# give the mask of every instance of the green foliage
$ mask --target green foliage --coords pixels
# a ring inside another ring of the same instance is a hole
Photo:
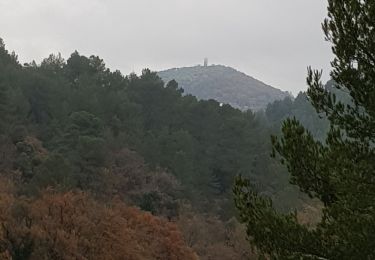
[[[34,194],[40,189],[50,186],[60,189],[81,188],[98,194],[104,178],[110,178],[107,173],[113,167],[110,156],[126,148],[140,154],[151,169],[162,169],[175,176],[182,186],[182,190],[176,199],[187,199],[203,211],[213,210],[222,217],[230,217],[234,214],[231,199],[231,187],[235,176],[240,173],[256,181],[262,190],[276,198],[283,196],[284,191],[291,189],[287,179],[277,174],[281,167],[266,156],[270,151],[270,142],[268,136],[272,130],[263,116],[250,111],[244,112],[213,100],[201,101],[190,95],[183,95],[183,91],[174,80],[165,84],[157,74],[145,68],[140,76],[133,74],[125,77],[120,72],[107,69],[103,60],[96,56],[85,57],[75,52],[65,61],[60,54],[52,54],[38,65],[33,62],[22,66],[2,46],[0,53],[0,95],[5,95],[0,101],[0,112],[5,108],[11,120],[4,120],[4,134],[11,136],[18,148],[14,167],[20,171],[25,193]],[[280,200],[280,208],[288,207],[296,202],[298,194],[295,190],[287,201]],[[158,210],[150,198],[144,197],[145,207],[152,211]],[[20,150],[22,145],[31,146],[33,152],[29,153]],[[42,141],[38,145],[30,137]]]
[[[282,122],[288,118],[296,118],[312,135],[320,140],[324,140],[329,129],[329,122],[325,116],[320,114],[316,113],[315,109],[310,102],[308,97],[306,93],[300,92],[294,100],[287,98],[281,101],[276,101],[268,105],[266,111],[266,116],[268,120],[271,127],[279,129],[282,124]],[[333,90],[330,86],[333,82],[328,82],[325,87],[327,89],[332,92]],[[345,99],[345,95],[340,95],[341,100]]]
[[[323,256],[320,251],[323,241],[319,241],[319,232],[314,230],[310,230],[306,227],[298,224],[296,213],[287,214],[283,215],[276,212],[270,199],[260,197],[248,180],[237,178],[234,188],[235,200],[235,204],[240,213],[240,219],[247,224],[247,233],[249,241],[259,249],[262,253],[266,253],[268,257],[279,259],[320,259],[319,257]]]
[[[142,210],[152,212],[150,213],[155,214],[160,207],[161,199],[159,195],[155,192],[151,192],[143,195],[139,203],[139,205]]]
[[[374,247],[375,221],[374,145],[375,113],[374,99],[375,87],[375,45],[373,40],[375,33],[375,3],[370,1],[343,0],[328,0],[328,18],[322,23],[326,38],[332,43],[335,57],[332,63],[333,69],[331,76],[336,84],[325,88],[321,82],[321,72],[309,70],[307,81],[309,85],[308,96],[317,112],[324,114],[331,124],[324,142],[314,139],[313,135],[296,119],[288,119],[283,124],[281,138],[273,137],[274,148],[291,174],[291,182],[311,197],[319,199],[324,206],[322,220],[311,230],[298,222],[295,216],[276,213],[269,199],[263,197],[252,189],[250,183],[241,179],[237,180],[235,188],[236,205],[239,210],[241,220],[247,225],[250,241],[265,254],[275,259],[373,259],[375,255]]]

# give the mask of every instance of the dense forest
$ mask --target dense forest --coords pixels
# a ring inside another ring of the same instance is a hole
[[[244,228],[236,219],[232,190],[235,177],[241,175],[251,180],[257,191],[274,199],[276,207],[283,212],[296,208],[304,210],[311,201],[288,182],[287,168],[271,157],[271,134],[279,135],[282,119],[295,116],[308,125],[315,136],[322,136],[328,127],[327,120],[319,118],[303,92],[296,99],[290,98],[270,104],[265,111],[253,112],[249,110],[244,112],[213,100],[202,101],[191,95],[184,95],[175,80],[165,83],[152,71],[145,69],[140,76],[133,74],[125,76],[118,71],[110,71],[98,56],[84,57],[75,51],[66,61],[59,55],[51,55],[40,63],[20,64],[16,54],[7,52],[4,42],[0,41],[0,128],[1,134],[0,189],[0,256],[6,259],[75,259],[106,255],[111,259],[162,259],[246,259],[256,257],[248,245]]]

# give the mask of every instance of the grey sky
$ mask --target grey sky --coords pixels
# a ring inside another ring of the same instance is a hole
[[[273,86],[296,93],[306,89],[305,79],[307,65],[324,70],[327,80],[332,57],[329,44],[325,42],[320,25],[326,14],[326,0],[134,0],[0,0],[0,35],[4,40],[9,50],[14,50],[23,62],[34,60],[38,62],[49,54],[60,52],[67,58],[75,49],[85,55],[95,54],[104,59],[108,67],[121,70],[125,75],[132,71],[138,72],[143,68],[147,67],[153,70],[160,70],[173,67],[190,66],[202,63],[204,57],[208,57],[210,63],[228,65],[238,69]]]

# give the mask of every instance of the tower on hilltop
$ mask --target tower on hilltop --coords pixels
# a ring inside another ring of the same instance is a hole
[[[208,58],[204,58],[204,67],[207,67],[208,65]]]

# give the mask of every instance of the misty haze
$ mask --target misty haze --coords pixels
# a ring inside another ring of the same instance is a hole
[[[0,260],[79,259],[159,260],[303,259],[375,259],[375,72],[375,5],[372,1],[344,0],[315,1],[309,0],[222,0],[105,1],[95,0],[40,1],[0,0]]]

